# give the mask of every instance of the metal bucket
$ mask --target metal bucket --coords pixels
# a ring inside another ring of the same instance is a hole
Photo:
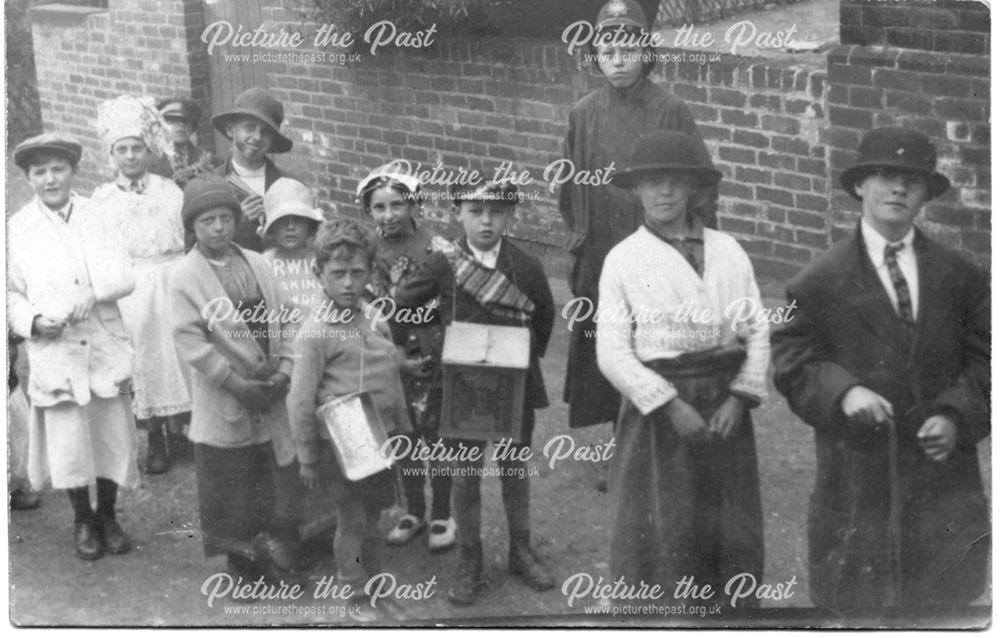
[[[367,392],[356,392],[325,403],[317,411],[317,415],[325,425],[328,432],[338,461],[345,477],[352,481],[357,481],[389,468],[391,464],[390,459],[382,453],[382,447],[388,438],[382,419]]]

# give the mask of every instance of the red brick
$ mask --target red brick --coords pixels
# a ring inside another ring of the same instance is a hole
[[[768,148],[768,139],[765,135],[752,131],[748,131],[740,129],[734,129],[732,142],[756,148]]]
[[[736,162],[746,164],[753,164],[755,160],[756,151],[740,147],[728,146],[720,146],[718,150],[720,159],[724,161]]]
[[[738,110],[728,109],[720,109],[721,118],[723,123],[743,127],[758,127],[758,118],[756,114]]]
[[[830,106],[829,111],[829,116],[831,124],[837,126],[842,126],[869,131],[872,127],[872,112],[858,109]]]

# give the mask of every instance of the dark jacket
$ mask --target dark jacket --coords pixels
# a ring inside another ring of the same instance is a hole
[[[552,332],[555,314],[554,301],[543,267],[539,261],[516,247],[508,239],[503,238],[495,267],[508,277],[536,305],[529,327],[531,334],[530,361],[526,387],[525,403],[533,408],[544,408],[549,404],[538,360],[544,356]],[[496,317],[476,301],[474,297],[456,286],[451,265],[444,253],[436,252],[431,254],[414,274],[397,288],[395,300],[401,307],[417,307],[436,297],[440,299],[439,316],[445,325],[457,321],[495,325],[515,326],[522,325],[515,320]],[[464,237],[461,243],[463,250],[471,254]]]
[[[235,236],[233,240],[236,244],[246,249],[262,252],[264,248],[263,240],[257,233],[259,223],[242,217],[237,225]],[[283,177],[294,177],[276,166],[269,158],[265,157],[265,192],[274,182]],[[227,161],[216,169],[217,174],[224,177],[228,176],[233,170],[231,156]],[[245,194],[241,193],[234,186],[233,191],[237,198],[241,202],[246,198]]]
[[[989,526],[975,444],[989,433],[990,337],[990,289],[987,274],[917,230],[914,245],[918,263],[919,295],[918,317],[912,339],[901,323],[867,253],[859,230],[818,258],[788,284],[788,301],[797,303],[790,320],[771,333],[775,386],[788,400],[791,410],[816,430],[817,474],[808,523],[811,595],[815,604],[837,610],[886,605],[894,585],[889,559],[888,526],[890,494],[887,436],[848,424],[839,404],[849,388],[861,384],[892,402],[899,439],[898,468],[901,501],[903,583],[899,594],[904,605],[971,602],[984,590],[989,546]],[[934,414],[952,415],[958,426],[958,445],[944,463],[933,462],[919,447],[915,436],[926,419]]]

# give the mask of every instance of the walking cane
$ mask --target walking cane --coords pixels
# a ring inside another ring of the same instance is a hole
[[[890,499],[889,519],[890,557],[894,584],[892,605],[899,607],[902,602],[902,590],[903,586],[901,548],[902,544],[901,515],[902,506],[898,470],[898,434],[895,421],[890,419],[888,423],[888,447]]]

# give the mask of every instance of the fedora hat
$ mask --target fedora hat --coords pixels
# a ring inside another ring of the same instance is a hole
[[[950,179],[936,171],[937,151],[927,136],[915,130],[899,127],[884,127],[872,130],[865,134],[860,142],[857,162],[843,172],[841,179],[841,185],[847,193],[856,199],[861,199],[855,191],[855,185],[876,171],[887,169],[918,175],[924,179],[927,185],[929,198],[936,198],[950,188]]]
[[[701,162],[701,150],[696,139],[683,133],[672,131],[659,131],[642,136],[637,143],[630,165],[626,170],[616,172],[611,179],[613,185],[627,189],[634,187],[641,175],[653,171],[663,171],[678,172],[692,175],[698,186],[708,186],[718,183],[723,175],[710,164]]]
[[[304,218],[318,225],[323,219],[322,211],[313,206],[313,196],[308,187],[300,181],[286,177],[277,179],[266,192],[264,198],[264,205],[266,213],[266,220],[263,230],[263,234],[267,234],[272,225],[280,219],[290,216],[296,216]]]
[[[290,151],[294,143],[282,134],[280,130],[284,115],[284,109],[281,103],[266,90],[259,87],[252,87],[238,95],[235,100],[233,110],[216,115],[211,118],[212,126],[223,135],[229,138],[226,130],[227,126],[235,120],[246,116],[250,116],[260,121],[270,129],[276,137],[270,152],[275,153],[282,153]]]
[[[44,133],[24,140],[16,146],[13,154],[14,162],[18,167],[27,172],[32,158],[36,152],[45,151],[57,154],[66,158],[72,166],[76,166],[79,162],[82,155],[82,145],[76,139],[69,135],[56,133]]]
[[[201,118],[201,108],[193,101],[187,98],[175,97],[160,100],[156,106],[165,119],[176,119],[183,120],[190,123],[196,128]]]

